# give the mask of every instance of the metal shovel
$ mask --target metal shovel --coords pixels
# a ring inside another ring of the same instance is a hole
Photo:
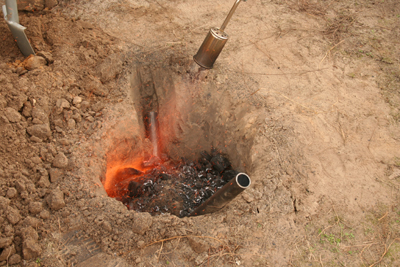
[[[27,28],[19,24],[18,9],[16,0],[6,0],[6,5],[2,6],[4,17],[11,31],[13,36],[16,41],[19,48],[24,56],[26,57],[32,54],[35,55],[35,53],[29,42],[29,41],[24,31]]]
[[[213,65],[218,57],[229,37],[224,31],[228,23],[240,2],[242,0],[236,0],[228,15],[220,28],[211,28],[205,39],[202,44],[197,53],[193,58],[196,63],[205,68],[211,69]]]

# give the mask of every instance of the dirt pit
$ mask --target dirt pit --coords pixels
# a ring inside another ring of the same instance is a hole
[[[395,44],[399,38],[400,8],[397,1],[333,1],[327,4],[322,1],[254,1],[240,4],[226,30],[230,38],[212,70],[202,70],[191,60],[210,28],[220,25],[233,4],[230,0],[192,3],[181,1],[40,1],[20,6],[20,23],[27,28],[26,32],[38,57],[26,59],[21,55],[5,22],[0,23],[2,38],[0,46],[0,266],[355,266],[399,266],[399,189],[400,179],[398,119],[399,115],[399,49]],[[152,216],[148,213],[130,210],[121,202],[108,196],[107,169],[114,165],[133,166],[138,158],[142,162],[151,156],[154,146],[147,136],[143,114],[153,109],[156,101],[159,117],[160,149],[167,160],[198,159],[201,151],[213,148],[227,156],[234,170],[246,172],[252,179],[252,185],[222,210],[205,216],[179,218],[168,213]]]
[[[171,54],[166,63],[156,62],[132,67],[132,74],[127,74],[131,87],[132,107],[127,106],[126,113],[137,116],[133,123],[123,118],[115,120],[117,131],[112,125],[107,134],[113,140],[105,142],[113,144],[107,150],[107,172],[101,180],[109,196],[114,197],[123,202],[129,208],[157,212],[167,212],[181,217],[186,216],[196,207],[213,194],[241,171],[247,171],[245,166],[251,166],[250,151],[256,132],[252,124],[262,122],[262,111],[250,112],[238,103],[234,103],[231,95],[227,92],[215,90],[216,84],[207,77],[207,73],[190,60],[182,58],[173,59]],[[155,118],[157,122],[155,143],[152,142],[148,127],[148,114],[153,111],[157,114]],[[145,195],[154,199],[142,199],[146,202],[157,201],[154,207],[140,207],[144,204],[139,201],[129,202],[134,195],[138,195],[140,190]],[[199,192],[183,192],[195,186],[197,182],[204,185]],[[185,209],[182,205],[182,196],[186,200]],[[165,200],[161,199],[157,195],[166,195]],[[156,194],[151,193],[157,189],[162,191]],[[188,202],[196,202],[195,207]],[[157,60],[163,56],[156,56]],[[139,184],[146,184],[145,188]]]

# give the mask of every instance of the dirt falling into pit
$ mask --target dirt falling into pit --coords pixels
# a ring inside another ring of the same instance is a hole
[[[127,208],[153,214],[170,213],[180,217],[186,216],[224,185],[238,173],[251,171],[250,150],[255,133],[251,128],[263,116],[248,116],[246,107],[232,102],[227,89],[217,91],[213,79],[209,79],[209,71],[200,70],[192,61],[169,59],[165,64],[136,64],[130,74],[132,109],[136,114],[138,124],[134,127],[126,126],[126,122],[118,121],[125,128],[134,128],[129,139],[117,138],[122,134],[114,131],[114,139],[107,153],[107,170],[103,184],[109,196],[123,202]],[[154,161],[155,157],[152,153],[154,147],[149,139],[145,115],[152,111],[158,113],[158,142],[161,157]],[[145,163],[153,161],[150,165]]]

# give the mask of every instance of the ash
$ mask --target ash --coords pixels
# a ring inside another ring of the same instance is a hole
[[[117,199],[123,202],[130,210],[134,210],[142,212],[148,212],[153,215],[165,213],[170,213],[180,217],[188,216],[192,211],[206,200],[233,178],[239,173],[232,169],[231,164],[227,158],[213,149],[210,154],[205,151],[201,152],[201,157],[195,161],[191,161],[183,158],[178,162],[168,161],[155,167],[149,171],[143,173],[131,168],[124,169],[121,174],[129,177],[116,186],[121,187],[121,197]]]

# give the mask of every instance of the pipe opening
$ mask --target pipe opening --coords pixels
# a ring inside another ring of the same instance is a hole
[[[240,187],[245,188],[249,187],[251,183],[250,177],[247,175],[243,173],[241,173],[237,175],[236,179],[237,183]]]

